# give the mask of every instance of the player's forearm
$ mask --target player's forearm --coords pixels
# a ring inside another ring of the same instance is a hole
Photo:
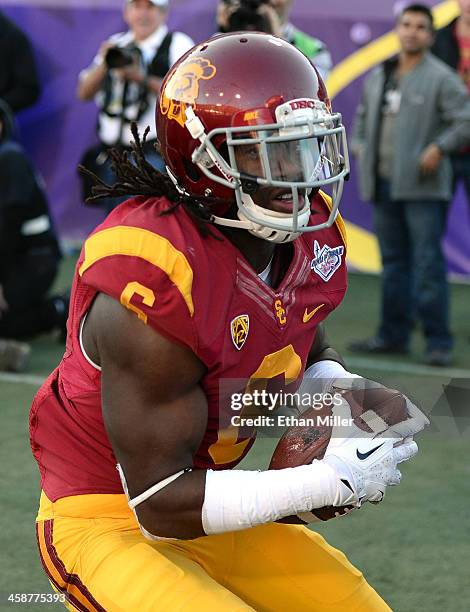
[[[278,470],[258,471],[233,470],[220,472],[208,471],[206,479],[206,487],[202,515],[202,521],[205,533],[209,535],[230,531],[242,530],[282,519],[310,512],[314,509],[330,506],[338,506],[356,501],[350,499],[351,493],[341,482],[334,469],[322,461],[313,461],[312,464]]]
[[[321,461],[315,461],[310,465],[281,470],[257,471],[232,470],[212,471],[197,470],[183,475],[135,509],[137,516],[146,536],[187,539],[231,531],[241,530],[326,506],[337,506],[349,502],[350,491],[345,489],[332,467]]]
[[[307,368],[317,362],[327,360],[335,361],[344,366],[344,362],[340,354],[332,347],[331,347],[326,334],[325,326],[321,323],[317,330],[314,341],[308,355],[306,366]]]
[[[182,539],[192,539],[206,535],[202,523],[202,509],[204,498],[206,474],[206,470],[194,470],[183,475],[154,495],[135,509],[140,525],[147,531],[155,536]]]
[[[342,357],[338,351],[332,347],[328,346],[318,353],[311,359],[309,359],[307,363],[307,367],[312,365],[321,361],[325,361],[327,360],[336,362],[344,367],[345,363]]]

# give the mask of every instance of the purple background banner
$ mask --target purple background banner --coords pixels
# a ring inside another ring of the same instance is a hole
[[[123,2],[116,0],[26,0],[22,3],[11,0],[2,3],[1,10],[28,34],[33,44],[43,89],[39,103],[18,115],[22,140],[45,180],[54,216],[62,238],[81,240],[103,217],[101,212],[84,206],[81,201],[79,182],[76,167],[84,151],[95,143],[96,109],[93,102],[83,103],[76,99],[77,74],[89,64],[103,40],[114,33],[125,29],[121,14]],[[326,3],[296,0],[291,20],[305,31],[322,39],[329,46],[336,64],[358,50],[362,44],[372,41],[392,29],[394,9],[405,3],[391,0],[350,2],[346,0],[330,0]],[[459,190],[450,214],[446,248],[450,271],[470,277],[470,229],[469,212],[463,192]],[[187,32],[197,43],[215,32],[215,0],[171,0],[169,27]],[[343,198],[342,210],[346,219],[365,229],[371,230],[371,207],[359,201],[353,165],[352,178],[346,188]],[[348,128],[359,99],[362,79],[357,79],[335,98],[334,108],[342,113]],[[431,7],[439,2],[427,2]]]

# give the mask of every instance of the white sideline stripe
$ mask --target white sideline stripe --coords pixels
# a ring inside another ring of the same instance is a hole
[[[451,368],[442,368],[430,366],[408,363],[400,363],[391,361],[375,360],[357,357],[347,357],[347,363],[348,367],[357,368],[362,368],[375,371],[389,372],[390,374],[401,373],[411,375],[416,375],[429,376],[437,378],[466,378],[470,379],[470,370]],[[45,377],[35,375],[0,372],[0,383],[21,383],[39,387],[44,382]]]
[[[362,368],[379,371],[388,372],[391,374],[400,373],[411,375],[416,375],[429,376],[437,378],[466,378],[470,379],[470,370],[422,365],[410,363],[402,363],[382,360],[348,356],[346,359],[347,367]]]
[[[6,372],[0,372],[0,383],[4,382],[9,383],[19,383],[32,385],[37,387],[41,386],[45,379],[45,377],[38,376],[25,374],[18,374]]]

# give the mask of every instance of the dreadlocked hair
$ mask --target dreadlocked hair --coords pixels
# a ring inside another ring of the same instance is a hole
[[[156,169],[147,161],[143,150],[150,128],[146,129],[141,140],[136,123],[132,121],[131,128],[133,139],[130,151],[114,148],[108,150],[112,167],[117,179],[113,185],[109,185],[102,180],[94,173],[82,165],[78,166],[79,173],[89,177],[93,181],[92,196],[87,198],[86,202],[95,202],[106,197],[133,196],[140,196],[165,197],[174,203],[170,208],[161,212],[162,216],[171,214],[182,205],[194,220],[199,230],[203,236],[211,236],[220,239],[211,229],[210,225],[214,223],[209,207],[227,202],[219,198],[195,196],[180,193],[169,177]]]

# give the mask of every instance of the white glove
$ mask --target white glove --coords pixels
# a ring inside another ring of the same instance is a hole
[[[388,430],[381,435],[366,432],[358,428],[352,421],[350,408],[347,402],[343,401],[341,405],[333,407],[332,412],[336,422],[345,423],[344,419],[348,420],[348,424],[337,425],[333,427],[331,438],[324,456],[323,461],[335,470],[342,484],[338,491],[334,505],[345,505],[354,504],[359,506],[366,501],[377,502],[382,501],[387,486],[400,484],[401,474],[397,467],[398,463],[408,460],[416,454],[418,450],[416,443],[410,439],[405,440],[401,437],[388,437]]]

